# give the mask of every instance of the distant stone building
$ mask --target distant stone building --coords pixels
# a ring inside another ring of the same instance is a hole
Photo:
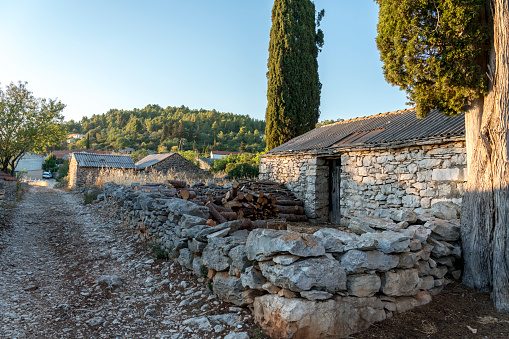
[[[304,201],[306,214],[312,220],[347,224],[351,216],[362,216],[377,215],[377,210],[391,208],[406,208],[425,213],[434,203],[441,201],[452,201],[460,206],[467,176],[467,165],[465,141],[464,115],[448,117],[434,110],[426,119],[417,119],[414,109],[410,109],[349,120],[323,126],[295,138],[263,155],[260,162],[260,178],[285,183]]]
[[[83,149],[75,149],[71,150],[57,150],[52,152],[52,154],[54,154],[57,159],[69,160],[71,157],[71,153],[83,152],[91,154],[92,154],[112,155],[116,153],[112,151],[87,150]]]
[[[204,172],[199,167],[194,164],[177,153],[167,153],[163,154],[157,154],[149,155],[140,160],[135,164],[137,170],[144,171],[148,171],[155,170],[163,173],[172,172],[183,172],[197,174],[201,174]]]
[[[130,156],[102,154],[92,154],[90,153],[81,152],[77,153],[72,153],[69,165],[69,188],[78,188],[83,186],[88,183],[95,183],[102,168],[115,168],[127,170],[135,170],[135,164]]]

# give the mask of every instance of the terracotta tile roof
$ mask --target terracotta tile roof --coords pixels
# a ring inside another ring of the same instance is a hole
[[[374,146],[423,141],[438,138],[464,137],[465,131],[463,114],[452,117],[447,116],[434,109],[425,119],[418,119],[414,109],[403,110],[348,120],[316,128],[275,148],[267,153],[317,151],[348,146]]]
[[[99,154],[95,154],[82,152],[72,153],[72,155],[78,163],[78,167],[114,168],[135,169],[135,164],[130,156],[117,155]]]
[[[164,154],[155,154],[149,155],[145,157],[138,161],[135,165],[138,170],[144,169],[153,165],[177,153],[166,153]]]
[[[2,179],[6,181],[17,181],[17,178],[14,177],[4,172],[0,171],[0,179]]]

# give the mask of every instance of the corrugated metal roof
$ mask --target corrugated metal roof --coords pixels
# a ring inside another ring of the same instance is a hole
[[[135,165],[138,170],[144,169],[153,165],[177,153],[166,153],[164,154],[155,154],[149,155],[138,161]]]
[[[318,150],[337,147],[357,145],[374,146],[389,143],[396,143],[426,140],[441,137],[456,137],[465,135],[464,118],[463,114],[451,117],[434,110],[424,119],[417,119],[415,109],[409,109],[348,120],[316,128],[273,149],[269,153]]]
[[[130,156],[117,155],[95,154],[88,153],[82,152],[77,152],[72,155],[78,163],[79,167],[115,168],[135,169],[135,164]]]

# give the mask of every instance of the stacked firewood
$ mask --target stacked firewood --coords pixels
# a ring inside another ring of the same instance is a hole
[[[209,186],[206,190],[198,186],[190,188],[185,181],[169,180],[167,184],[148,184],[142,185],[132,184],[133,188],[144,192],[157,193],[169,197],[175,197],[190,201],[209,208],[211,218],[209,219],[208,224],[213,225],[239,219],[244,224],[242,228],[283,228],[286,221],[307,221],[304,211],[303,202],[295,197],[293,193],[281,184],[269,181],[252,180],[234,184],[228,189],[218,186],[212,189]]]

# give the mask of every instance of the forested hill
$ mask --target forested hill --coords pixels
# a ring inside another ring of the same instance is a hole
[[[85,117],[79,122],[72,121],[67,122],[68,132],[89,135],[90,148],[108,150],[116,150],[131,147],[137,150],[142,149],[153,150],[161,152],[180,150],[195,150],[201,153],[206,153],[213,150],[259,152],[265,150],[265,141],[262,137],[265,129],[265,121],[253,119],[246,115],[240,115],[229,113],[221,113],[214,110],[209,111],[202,109],[190,109],[184,106],[163,108],[157,105],[149,105],[142,109],[124,110],[113,109],[104,114],[94,115],[90,118]],[[87,137],[73,144],[78,148],[86,148]]]

